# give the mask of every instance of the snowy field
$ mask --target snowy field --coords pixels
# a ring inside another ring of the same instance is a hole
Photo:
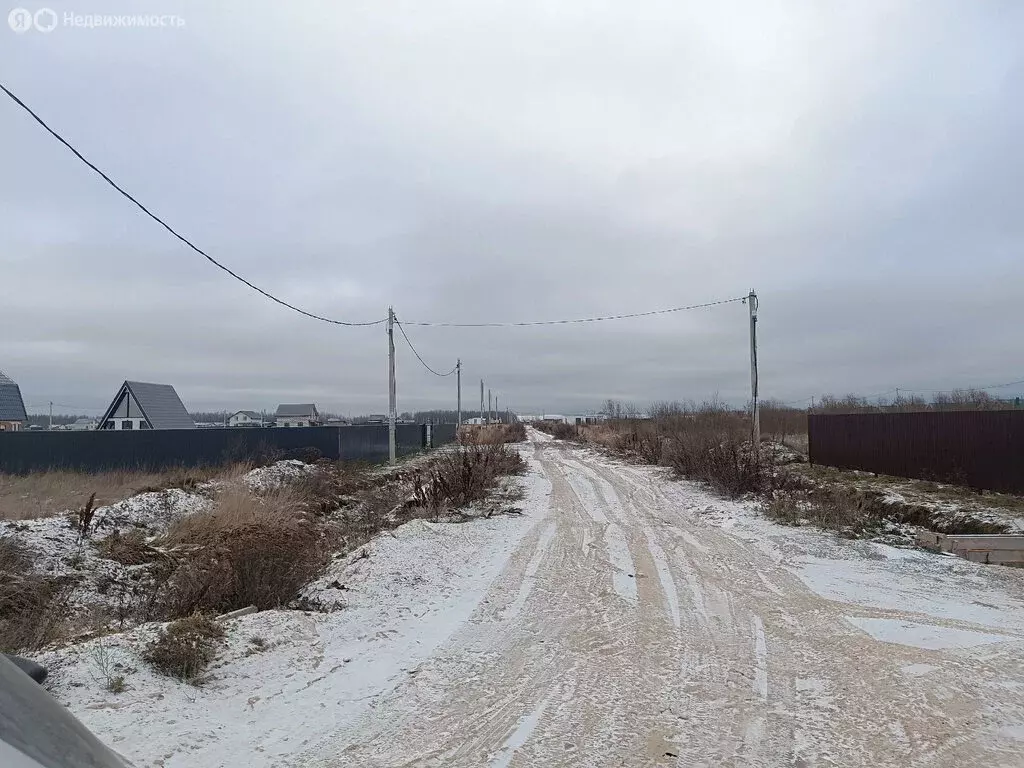
[[[341,608],[332,612],[266,611],[233,621],[208,683],[199,689],[152,673],[138,653],[157,628],[152,625],[47,654],[51,691],[104,740],[139,766],[709,766],[732,765],[778,766],[1019,766],[1024,745],[1024,572],[863,541],[847,541],[821,531],[780,527],[762,518],[753,505],[719,500],[691,483],[669,481],[660,469],[629,465],[536,434],[522,450],[530,459],[521,514],[443,525],[416,520],[372,540],[366,553],[339,559],[310,592]],[[127,691],[107,693],[96,673],[100,658],[124,671]]]

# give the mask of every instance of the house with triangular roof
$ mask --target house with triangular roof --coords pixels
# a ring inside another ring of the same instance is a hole
[[[195,424],[172,385],[130,381],[125,381],[98,424],[97,430],[195,429]]]
[[[0,431],[20,431],[27,420],[27,414],[19,386],[0,370]]]
[[[318,426],[322,423],[316,404],[308,403],[306,404],[279,404],[275,416],[276,427],[301,427]]]

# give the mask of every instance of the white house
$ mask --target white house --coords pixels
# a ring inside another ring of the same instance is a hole
[[[267,421],[262,414],[252,411],[243,410],[237,412],[230,416],[228,422],[231,427],[263,426]]]
[[[277,427],[298,427],[321,426],[321,419],[315,404],[280,404],[277,409],[275,419]]]
[[[91,431],[96,429],[98,425],[97,418],[81,417],[66,427],[71,431]]]
[[[130,381],[125,381],[108,408],[98,423],[97,430],[195,429],[195,424],[173,387],[169,385]]]

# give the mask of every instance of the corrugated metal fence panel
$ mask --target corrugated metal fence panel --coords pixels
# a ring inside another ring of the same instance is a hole
[[[242,428],[175,430],[61,432],[26,432],[0,433],[0,472],[21,473],[56,468],[90,471],[123,468],[159,470],[177,466],[191,467],[247,460],[265,460],[271,458],[332,459],[380,461],[388,458],[388,425],[357,426],[293,428]],[[396,448],[400,456],[423,448],[422,425],[397,425]]]
[[[1024,494],[1024,410],[899,413],[811,414],[808,418],[809,452],[811,463],[958,484],[982,489]]]
[[[456,424],[436,424],[432,426],[432,442],[435,447],[454,442],[456,438]]]

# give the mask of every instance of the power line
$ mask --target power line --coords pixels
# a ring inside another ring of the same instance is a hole
[[[490,322],[470,323],[446,322],[405,321],[405,324],[415,326],[452,327],[518,327],[586,323],[634,318],[665,314],[710,307],[730,303],[746,301],[747,296],[678,307],[634,313],[570,319],[518,322]]]
[[[395,323],[397,324],[402,335],[411,350],[422,365],[430,372],[439,377],[446,377],[455,373],[458,368],[458,363],[448,373],[440,373],[436,371],[428,365],[426,363],[412,344],[403,327],[402,323],[396,319]]]
[[[900,387],[900,390],[904,390],[908,392],[916,393],[920,392],[935,393],[945,393],[957,391],[974,390],[982,390],[1002,388],[1011,386],[1024,385],[1024,380],[1019,380],[1000,384],[995,384],[980,386],[958,387],[950,389],[915,389]]]
[[[335,325],[348,326],[371,326],[386,322],[386,318],[369,322],[349,322],[332,319],[304,310],[277,297],[252,283],[212,257],[184,237],[115,182],[109,176],[88,160],[84,156],[2,83],[0,88],[20,107],[26,112],[53,137],[63,145],[114,189],[135,205],[145,214],[159,224],[172,235],[192,250],[202,256],[215,266],[266,298],[293,311],[310,318]]]

